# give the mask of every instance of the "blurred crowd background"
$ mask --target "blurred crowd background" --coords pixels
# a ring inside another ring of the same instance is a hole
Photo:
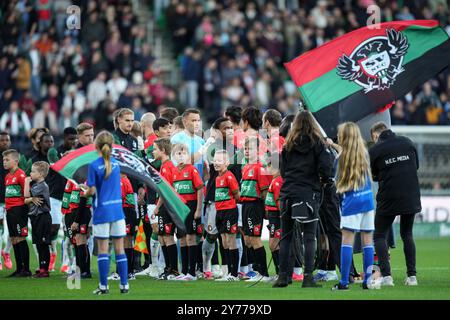
[[[95,1],[91,0],[13,0],[0,2],[0,130],[8,130],[16,144],[27,141],[26,133],[33,127],[47,127],[56,138],[65,127],[73,126],[83,121],[92,123],[97,130],[104,129],[112,130],[112,114],[119,107],[132,107],[138,120],[146,111],[158,113],[162,106],[176,107],[180,112],[189,107],[199,107],[204,115],[204,127],[215,119],[230,105],[248,106],[253,105],[265,110],[271,108],[277,109],[284,115],[295,113],[299,102],[298,91],[284,69],[283,63],[336,37],[366,25],[369,14],[365,11],[369,5],[376,4],[381,8],[381,21],[420,19],[436,19],[450,35],[450,19],[448,3],[444,0],[350,1],[280,0],[276,1],[256,0],[247,1],[171,0],[128,1],[116,0]],[[450,125],[450,70],[448,68],[436,77],[398,101],[391,110],[393,125]],[[150,11],[156,26],[169,36],[173,50],[169,53],[175,61],[181,77],[176,84],[167,82],[161,63],[154,55],[154,49],[147,39],[148,27],[137,18],[142,10]],[[70,29],[66,27],[67,9],[71,4],[81,7],[81,29]]]

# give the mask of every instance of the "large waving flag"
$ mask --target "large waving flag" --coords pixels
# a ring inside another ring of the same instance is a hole
[[[433,20],[416,20],[412,21],[396,21],[379,24],[379,29],[364,27],[346,34],[300,56],[284,65],[299,90],[304,102],[330,137],[335,137],[338,123],[349,121],[357,121],[402,97],[417,86],[423,83],[450,65],[450,42],[448,34]]]
[[[182,199],[159,173],[159,172],[127,149],[119,145],[113,144],[112,157],[118,161],[120,166],[121,172],[132,178],[145,184],[161,196],[168,211],[175,224],[180,231],[185,232],[184,221],[189,213],[189,209]],[[66,178],[77,183],[84,183],[87,179],[88,165],[99,157],[94,144],[90,145],[74,150],[53,164],[52,163],[51,168]]]

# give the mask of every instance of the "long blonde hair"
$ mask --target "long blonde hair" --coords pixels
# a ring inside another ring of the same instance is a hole
[[[111,162],[111,156],[112,146],[114,139],[111,133],[110,133],[106,131],[101,131],[97,136],[95,140],[95,145],[97,150],[101,152],[103,158],[105,163],[105,172],[104,179],[107,179],[111,173],[112,169]]]
[[[365,185],[367,177],[371,179],[369,167],[370,167],[368,159],[366,147],[359,128],[354,122],[346,122],[338,126],[338,144],[343,148],[338,160],[337,183],[336,181],[337,192],[342,193],[352,190],[357,190]]]

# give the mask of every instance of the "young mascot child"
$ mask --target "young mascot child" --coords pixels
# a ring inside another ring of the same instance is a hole
[[[32,275],[29,267],[29,251],[26,239],[28,235],[28,208],[24,201],[24,187],[26,175],[23,170],[19,169],[18,165],[19,161],[19,154],[15,149],[10,149],[3,152],[3,165],[5,170],[9,171],[5,178],[5,207],[7,215],[7,222],[9,234],[13,247],[16,263],[16,271],[9,277],[29,277]],[[39,204],[40,200],[35,203]]]
[[[158,219],[158,237],[164,257],[166,266],[164,273],[160,275],[159,279],[168,280],[174,279],[180,275],[178,271],[178,259],[177,246],[174,239],[175,226],[163,203],[162,198],[159,198],[154,213]],[[170,159],[171,145],[169,138],[158,138],[154,143],[153,155],[154,159],[161,162],[160,174],[171,186],[173,182],[173,175],[176,168]]]
[[[39,263],[39,271],[32,277],[37,278],[49,278],[50,249],[49,246],[51,243],[51,231],[52,221],[50,213],[50,195],[49,188],[45,181],[47,175],[49,170],[49,164],[43,161],[36,161],[31,168],[30,177],[25,178],[25,188],[24,192],[25,200],[25,204],[30,206],[29,214],[32,227],[32,242],[37,246]]]
[[[214,167],[218,174],[215,183],[215,193],[216,221],[216,226],[220,235],[221,235],[225,253],[227,255],[228,269],[231,273],[215,281],[239,281],[238,275],[239,263],[239,253],[236,242],[236,237],[238,230],[238,211],[236,201],[239,201],[240,195],[238,182],[233,174],[228,170],[229,160],[228,153],[224,150],[216,150],[214,157]]]
[[[257,145],[258,145],[257,138],[251,138],[247,137],[245,140],[244,151],[244,155],[248,162],[244,167],[242,171],[241,195],[243,227],[245,236],[245,243],[250,252],[253,249],[256,261],[259,265],[261,274],[246,281],[262,281],[267,282],[271,280],[269,277],[268,272],[265,249],[261,240],[263,218],[265,213],[264,202],[271,179],[271,177],[258,159]]]
[[[190,163],[190,158],[188,148],[185,144],[176,143],[172,149],[172,158],[177,164],[173,177],[173,187],[179,195],[187,201],[186,205],[190,208],[190,212],[185,221],[186,231],[186,235],[180,235],[180,241],[182,264],[182,274],[176,280],[190,281],[197,280],[196,273],[197,247],[197,236],[203,233],[201,222],[201,216],[204,193],[203,188],[204,184],[196,167]]]

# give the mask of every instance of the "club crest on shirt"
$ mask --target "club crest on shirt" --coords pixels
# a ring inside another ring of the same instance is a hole
[[[252,168],[251,170],[249,170],[248,176],[251,177],[254,175],[254,172]]]
[[[224,180],[220,181],[220,185],[223,186],[224,185],[224,181],[222,181]]]
[[[185,172],[183,176],[185,177],[183,178],[187,178],[189,176],[188,172]]]
[[[16,181],[16,177],[12,178],[12,183],[15,183]]]

